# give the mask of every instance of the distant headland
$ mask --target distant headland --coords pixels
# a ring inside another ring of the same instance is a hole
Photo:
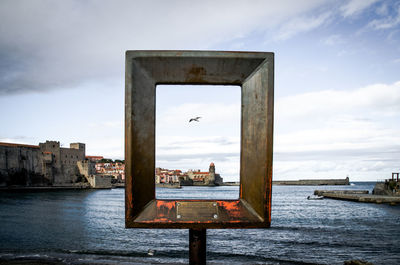
[[[347,177],[344,179],[314,179],[294,180],[277,181],[273,181],[274,186],[275,185],[296,185],[313,186],[332,185],[350,185],[349,178]]]

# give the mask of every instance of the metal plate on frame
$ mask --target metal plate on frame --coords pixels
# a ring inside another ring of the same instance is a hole
[[[218,213],[218,206],[216,202],[202,201],[197,201],[195,202],[176,202],[177,215],[176,216],[179,221],[197,220],[198,221],[210,221],[217,220],[219,216]]]

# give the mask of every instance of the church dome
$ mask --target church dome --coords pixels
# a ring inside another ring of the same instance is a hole
[[[211,162],[210,166],[215,166],[213,162]]]

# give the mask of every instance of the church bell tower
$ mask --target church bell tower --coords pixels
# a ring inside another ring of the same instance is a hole
[[[209,167],[209,185],[215,185],[215,166],[213,162],[212,161]]]

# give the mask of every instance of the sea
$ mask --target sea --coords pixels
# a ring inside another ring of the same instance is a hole
[[[188,264],[188,229],[125,229],[124,224],[124,189],[107,189],[105,190],[82,190],[11,192],[0,191],[0,263],[17,264],[19,260],[50,264]],[[392,206],[384,204],[372,204],[328,199],[320,200],[307,200],[308,196],[312,195],[315,189],[355,189],[372,191],[375,183],[367,182],[356,182],[349,186],[273,186],[272,203],[272,218],[271,229],[207,229],[207,264],[342,264],[348,260],[362,260],[377,264],[400,264],[400,206]],[[156,188],[157,198],[237,199],[239,186],[223,186],[221,187],[184,187],[180,189]]]

